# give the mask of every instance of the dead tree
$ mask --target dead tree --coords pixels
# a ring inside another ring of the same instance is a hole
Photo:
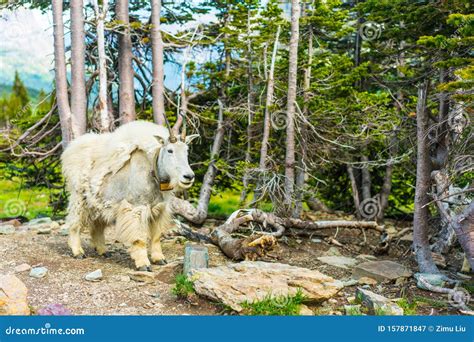
[[[289,70],[288,83],[287,106],[286,146],[285,167],[285,188],[287,195],[285,201],[286,210],[291,214],[292,200],[294,194],[295,180],[295,105],[297,89],[298,48],[299,34],[300,0],[291,0],[291,33],[289,45]]]
[[[87,106],[85,80],[85,54],[84,25],[83,0],[72,0],[70,4],[71,34],[71,114],[72,126],[75,131],[74,137],[82,135],[86,132],[87,124]]]
[[[416,185],[414,205],[413,236],[413,245],[420,272],[427,273],[440,273],[432,258],[428,234],[429,228],[428,224],[429,216],[429,207],[428,209],[429,199],[428,194],[430,190],[431,181],[430,179],[431,169],[429,152],[428,135],[429,116],[427,108],[427,99],[429,86],[429,82],[426,81],[418,87],[418,98],[416,114],[417,122],[417,156]]]
[[[121,26],[123,27],[118,34],[118,61],[119,93],[119,115],[121,123],[126,123],[135,120],[136,116],[135,108],[134,79],[134,74],[132,62],[133,56],[129,17],[129,0],[117,0],[115,7],[116,18]]]
[[[160,21],[161,19],[161,0],[151,0],[151,20],[152,24],[151,33],[152,57],[153,71],[152,94],[152,104],[154,121],[158,124],[163,125],[165,122],[164,87],[164,47],[162,37]]]

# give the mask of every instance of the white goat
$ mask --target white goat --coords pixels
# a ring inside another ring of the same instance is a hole
[[[122,126],[112,133],[96,134],[91,133],[82,136],[72,142],[63,153],[62,158],[63,173],[65,177],[70,195],[66,222],[70,230],[69,245],[75,257],[84,257],[84,252],[81,244],[80,233],[83,228],[89,228],[92,243],[99,255],[106,253],[104,230],[108,225],[115,225],[116,239],[129,247],[129,252],[138,270],[150,270],[150,264],[147,252],[148,237],[151,239],[151,261],[160,264],[166,263],[160,244],[161,233],[173,225],[168,200],[175,192],[190,188],[194,181],[194,174],[188,163],[188,143],[198,135],[186,137],[184,131],[180,138],[176,138],[169,129],[149,122],[135,121]]]

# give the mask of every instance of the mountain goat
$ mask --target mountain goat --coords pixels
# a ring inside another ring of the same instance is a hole
[[[107,226],[114,225],[117,240],[125,244],[138,270],[150,270],[150,264],[147,251],[148,237],[151,241],[151,261],[160,264],[166,263],[160,244],[161,233],[173,225],[168,201],[174,193],[191,187],[194,181],[194,174],[188,163],[188,145],[197,135],[186,136],[184,128],[180,137],[175,136],[171,129],[148,122],[136,121],[122,126],[112,133],[96,134],[88,133],[71,142],[62,155],[62,167],[70,197],[66,222],[69,227],[69,245],[75,257],[83,257],[84,251],[81,245],[80,233],[83,228],[89,228],[92,244],[100,256],[106,253],[104,231]]]

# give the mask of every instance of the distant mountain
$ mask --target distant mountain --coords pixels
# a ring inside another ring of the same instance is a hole
[[[1,96],[10,94],[12,90],[12,85],[0,84],[0,98]],[[28,94],[32,100],[36,100],[39,94],[40,90],[27,87]]]

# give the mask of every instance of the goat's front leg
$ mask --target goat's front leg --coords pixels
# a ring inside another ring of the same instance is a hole
[[[128,251],[132,259],[134,260],[136,268],[141,271],[151,271],[151,264],[148,258],[147,251],[148,225],[148,216],[145,208],[141,206],[137,207],[133,207],[128,202],[123,201],[117,215],[116,227],[117,231],[117,239],[126,245],[130,246]]]
[[[151,247],[151,261],[156,264],[163,265],[167,263],[166,259],[163,253],[160,240],[163,233],[164,232],[174,225],[171,215],[167,208],[165,203],[160,203],[152,209],[154,219],[151,223],[150,227]]]

